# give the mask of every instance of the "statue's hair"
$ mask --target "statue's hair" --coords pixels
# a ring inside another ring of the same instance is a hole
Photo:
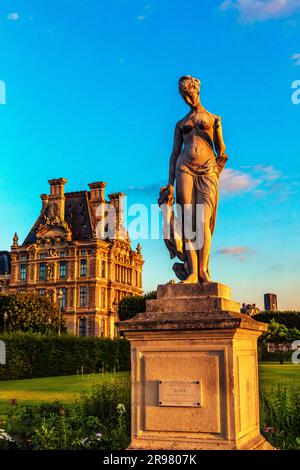
[[[201,83],[200,80],[189,75],[184,75],[186,76],[182,76],[179,81],[179,89],[183,91],[188,91],[192,86],[192,88],[196,88],[198,92],[200,91],[200,87]]]

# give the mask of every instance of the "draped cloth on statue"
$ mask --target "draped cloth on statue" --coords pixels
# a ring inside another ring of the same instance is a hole
[[[181,154],[178,159],[176,167],[176,180],[179,171],[190,175],[194,190],[196,193],[195,201],[199,204],[208,205],[211,209],[210,229],[212,235],[215,228],[219,194],[219,177],[228,159],[226,155],[216,158],[213,148],[211,148],[212,156],[203,166],[192,167],[192,165],[184,161]],[[171,259],[178,258],[183,263],[175,263],[173,267],[174,272],[180,280],[185,280],[190,273],[189,267],[185,250],[185,245],[182,233],[183,221],[178,221],[174,213],[174,192],[173,188],[162,188],[158,202],[162,210],[163,218],[163,233],[165,243],[170,253]],[[183,205],[177,192],[177,198],[176,203],[183,208]]]

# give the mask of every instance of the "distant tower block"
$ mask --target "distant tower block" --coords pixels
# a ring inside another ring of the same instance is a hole
[[[264,295],[264,300],[265,310],[268,311],[277,311],[278,309],[277,295],[276,294],[268,293]]]

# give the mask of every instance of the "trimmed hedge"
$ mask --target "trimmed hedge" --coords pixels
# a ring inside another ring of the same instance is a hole
[[[274,352],[268,352],[265,348],[261,347],[259,347],[258,354],[260,363],[261,362],[281,362],[282,360],[287,363],[291,363],[293,351],[289,351],[279,352],[280,351]]]
[[[87,337],[87,338],[63,335],[64,336],[47,336],[38,334],[24,333],[19,332],[17,333],[8,333],[0,335],[0,340],[4,341],[6,345],[6,365],[0,365],[0,380],[5,380],[53,376],[72,375],[79,372],[88,373],[92,373],[102,371],[125,371],[130,370],[130,346],[128,341],[122,338],[113,340],[106,338]]]
[[[280,311],[274,312],[266,311],[253,315],[252,318],[256,320],[261,322],[268,323],[273,319],[278,323],[285,325],[288,329],[296,328],[300,330],[300,312],[294,311]]]

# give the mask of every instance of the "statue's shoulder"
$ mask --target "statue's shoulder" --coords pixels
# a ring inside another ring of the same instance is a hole
[[[222,125],[222,117],[219,115],[218,115],[208,112],[208,113],[210,116],[212,122],[212,126],[216,129]]]
[[[220,116],[206,110],[206,111],[211,119],[214,121],[219,118],[220,118]]]

